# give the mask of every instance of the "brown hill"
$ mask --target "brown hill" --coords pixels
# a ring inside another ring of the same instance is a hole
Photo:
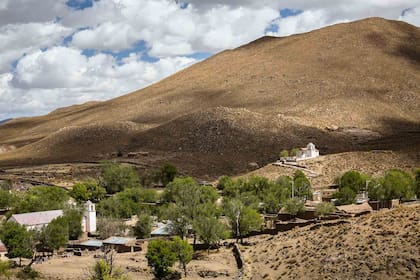
[[[111,158],[114,153],[143,150],[159,156],[161,161],[169,160],[175,162],[188,171],[191,167],[203,167],[194,171],[199,175],[243,172],[249,162],[265,163],[276,158],[279,150],[303,145],[312,140],[321,148],[321,153],[375,149],[406,150],[417,160],[420,140],[420,29],[402,22],[373,18],[346,24],[340,24],[304,34],[281,38],[265,37],[237,49],[225,51],[142,90],[104,102],[89,103],[56,110],[45,116],[15,119],[0,126],[0,147],[19,147],[12,151],[0,154],[0,166],[61,162],[87,161],[100,158]],[[338,130],[330,131],[324,128],[336,126]]]

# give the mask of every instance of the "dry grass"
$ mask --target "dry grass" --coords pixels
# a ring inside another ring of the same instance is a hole
[[[271,237],[256,237],[249,239],[257,245],[250,247],[243,247],[245,260],[248,264],[247,279],[387,279],[418,279],[420,275],[420,206],[405,206],[392,210],[388,210],[353,219],[351,223],[329,227],[322,227],[311,231],[309,227],[294,230]]]
[[[96,259],[93,258],[93,253],[79,257],[75,256],[68,258],[64,258],[56,257],[44,263],[33,265],[33,268],[41,273],[44,279],[49,280],[59,280],[87,279],[89,274],[89,268],[95,264]],[[231,250],[222,248],[219,252],[213,252],[209,255],[203,252],[199,254],[198,258],[191,261],[188,266],[188,277],[183,279],[193,280],[202,279],[198,273],[201,271],[210,271],[220,273],[217,279],[224,280],[233,279],[237,273],[236,263]],[[126,253],[118,254],[116,260],[116,267],[122,271],[132,279],[145,279],[149,280],[154,279],[153,275],[150,269],[147,265],[147,260],[145,257],[145,251],[134,253]],[[176,264],[173,268],[181,272]]]

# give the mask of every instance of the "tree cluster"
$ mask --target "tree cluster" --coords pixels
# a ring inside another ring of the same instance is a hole
[[[198,238],[209,247],[216,244],[226,236],[226,231],[224,226],[219,219],[220,213],[215,204],[216,200],[218,199],[218,195],[214,188],[210,186],[201,186],[191,177],[176,178],[173,182],[169,183],[163,195],[163,200],[169,204],[167,210],[166,216],[171,222],[171,227],[174,233],[183,238],[187,236],[190,231],[194,235],[194,244]]]
[[[339,186],[339,190],[334,194],[334,198],[336,198],[336,204],[341,205],[355,203],[357,194],[366,191],[368,192],[369,199],[374,200],[382,201],[396,199],[405,200],[409,200],[420,196],[420,178],[419,171],[415,171],[415,177],[404,171],[396,169],[389,170],[381,177],[373,178],[354,170],[344,173],[340,178],[336,179],[336,182]]]

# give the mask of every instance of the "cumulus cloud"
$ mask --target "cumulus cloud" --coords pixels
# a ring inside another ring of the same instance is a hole
[[[13,61],[19,58],[24,54],[46,47],[60,43],[66,35],[70,34],[71,29],[53,22],[46,22],[42,23],[9,24],[0,27],[0,52],[1,56],[0,65],[0,74],[10,70],[11,64]]]
[[[92,7],[80,10],[71,8],[66,5],[67,0],[0,0],[0,119],[14,116],[43,114],[57,107],[94,100],[104,100],[146,86],[198,61],[190,57],[198,52],[215,53],[224,49],[237,47],[266,34],[281,36],[305,32],[332,24],[374,16],[403,20],[420,26],[420,0],[321,0],[317,1],[273,0],[177,0],[106,0],[94,1]],[[286,8],[302,12],[291,16],[280,16],[279,10]],[[141,57],[159,57],[151,62],[143,61]],[[138,47],[140,42],[144,42],[144,47]]]
[[[162,59],[155,63],[141,61],[139,55],[133,54],[119,62],[113,56],[100,53],[88,58],[81,54],[80,50],[64,47],[56,47],[43,51],[38,51],[26,56],[18,62],[15,74],[9,73],[0,75],[0,119],[6,118],[11,115],[26,115],[34,113],[44,114],[58,107],[72,104],[81,103],[91,100],[105,100],[146,86],[161,79],[194,63],[196,59],[185,57],[170,57]]]

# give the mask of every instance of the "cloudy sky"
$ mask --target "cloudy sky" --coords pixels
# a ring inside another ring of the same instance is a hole
[[[234,48],[264,35],[282,36],[304,32],[340,22],[345,22],[373,16],[402,20],[420,27],[420,0],[238,0],[140,0],[0,0],[0,119],[45,114],[58,107],[94,100],[105,100],[144,87],[188,66],[227,48]]]

